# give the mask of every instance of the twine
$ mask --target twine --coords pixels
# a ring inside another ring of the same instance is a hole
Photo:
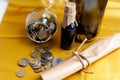
[[[81,63],[82,65],[82,70],[84,73],[93,74],[95,74],[93,72],[89,72],[85,70],[85,66],[83,61],[82,60],[82,59],[86,61],[89,67],[90,65],[90,63],[88,59],[82,55],[79,54],[78,51],[87,40],[87,38],[84,39],[84,40],[75,52],[73,52],[73,55],[77,57]]]

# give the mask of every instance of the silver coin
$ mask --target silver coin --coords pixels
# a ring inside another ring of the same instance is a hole
[[[54,58],[52,62],[52,67],[57,65],[63,61],[61,58]]]
[[[40,68],[41,66],[41,62],[39,62],[36,66],[32,66],[32,70],[33,68],[34,70]]]
[[[34,67],[41,63],[40,59],[36,58],[33,58],[30,62],[30,66],[33,67]]]
[[[51,63],[53,61],[42,59],[41,58],[41,63],[44,64]]]
[[[51,52],[47,51],[41,54],[41,58],[47,60],[52,61],[54,57]]]
[[[29,60],[26,58],[21,58],[20,60],[19,58],[18,65],[22,67],[26,67],[29,63]]]
[[[54,23],[50,23],[49,29],[50,29],[54,30],[55,28],[55,24]]]
[[[30,55],[32,58],[36,58],[40,57],[40,53],[37,51],[35,50],[31,52]]]
[[[16,76],[20,78],[24,77],[26,73],[26,70],[24,69],[20,69],[16,71]]]

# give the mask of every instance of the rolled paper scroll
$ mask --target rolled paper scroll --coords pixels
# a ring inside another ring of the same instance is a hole
[[[90,64],[96,61],[104,56],[108,54],[114,50],[120,47],[120,33],[116,33],[118,34],[115,34],[111,36],[105,37],[107,38],[102,39],[99,41],[95,43],[80,53],[79,54],[81,58],[81,60],[76,56],[75,55],[63,62],[53,67],[52,68],[41,73],[40,74],[42,79],[45,80],[61,80],[65,78],[66,77],[67,77],[76,72],[79,71],[88,66],[88,64]]]

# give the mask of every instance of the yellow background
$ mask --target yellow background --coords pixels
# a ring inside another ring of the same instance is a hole
[[[30,53],[38,44],[33,42],[27,37],[25,29],[25,20],[28,13],[35,8],[43,6],[43,5],[40,0],[9,0],[9,5],[5,14],[2,22],[0,25],[0,80],[40,80],[40,75],[36,73],[34,73],[30,66],[28,66],[25,68],[27,71],[27,73],[24,78],[17,78],[15,74],[17,69],[21,68],[17,65],[17,61],[21,58],[26,57],[30,59],[31,59],[30,54]],[[82,72],[78,72],[72,75],[65,79],[66,80],[120,80],[120,49],[118,49],[103,58],[94,63],[85,70],[90,71],[96,72],[94,73],[96,74],[86,74]],[[120,0],[109,0],[106,9],[105,14],[102,21],[101,30],[100,32],[94,41],[87,43],[83,46],[81,50],[82,50],[94,43],[98,40],[110,35],[120,32]],[[65,51],[67,50],[62,50],[60,47],[60,29],[63,17],[63,12],[64,4],[63,0],[56,0],[55,5],[54,3],[53,9],[56,13],[58,17],[59,21],[59,29],[57,33],[53,39],[48,43],[46,43],[50,45],[51,49],[50,51],[52,52],[55,57],[59,57],[63,59],[64,60],[70,57],[72,54],[71,52],[77,48],[77,46],[81,43],[75,43],[75,47],[71,50]]]

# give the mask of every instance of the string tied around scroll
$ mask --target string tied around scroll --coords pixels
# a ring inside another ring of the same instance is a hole
[[[89,72],[85,70],[85,66],[82,60],[82,59],[86,61],[89,67],[90,65],[90,63],[88,59],[82,55],[78,54],[78,51],[87,40],[87,38],[84,39],[84,40],[75,52],[73,52],[73,55],[77,57],[81,63],[82,65],[82,71],[89,74],[95,74],[93,72]]]

